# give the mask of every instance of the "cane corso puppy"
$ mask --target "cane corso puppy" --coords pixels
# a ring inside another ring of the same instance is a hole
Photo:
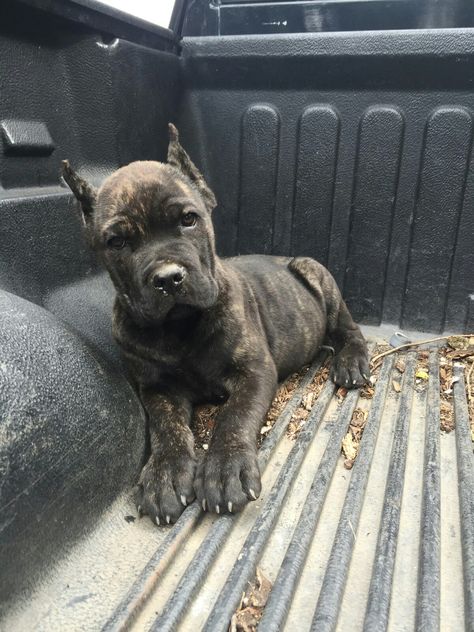
[[[261,485],[257,456],[257,437],[279,381],[314,359],[327,335],[336,351],[332,371],[333,381],[348,388],[363,386],[369,375],[366,343],[358,326],[354,323],[332,276],[320,263],[307,257],[249,256],[221,259],[216,255],[211,213],[217,203],[213,193],[179,142],[177,129],[171,124],[167,163],[147,161],[132,163],[114,172],[97,191],[77,174],[65,160],[62,175],[80,203],[88,239],[109,272],[116,289],[112,333],[122,349],[149,417],[151,453],[138,482],[138,509],[159,524],[174,522],[195,496],[204,509],[213,512],[237,512],[260,495]],[[190,423],[195,403],[221,403],[207,457],[197,466]]]

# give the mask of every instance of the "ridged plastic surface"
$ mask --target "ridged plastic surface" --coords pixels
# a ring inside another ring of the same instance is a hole
[[[204,516],[195,504],[187,509],[175,527],[157,529],[146,519],[134,523],[120,540],[133,542],[132,551],[143,545],[143,554],[130,556],[121,547],[120,558],[107,557],[107,568],[117,565],[122,572],[108,583],[101,579],[101,560],[93,560],[92,547],[110,550],[115,535],[101,524],[102,543],[93,537],[53,575],[58,592],[53,595],[47,584],[37,591],[27,606],[6,621],[17,627],[39,621],[39,630],[81,629],[85,617],[96,630],[225,630],[258,566],[273,584],[258,630],[414,630],[472,630],[474,625],[474,531],[474,461],[462,369],[455,368],[453,407],[456,427],[449,435],[440,431],[440,410],[438,352],[431,349],[426,385],[416,381],[417,352],[406,353],[403,376],[394,365],[394,356],[384,359],[372,399],[361,398],[358,391],[349,392],[344,399],[335,395],[334,386],[328,382],[313,405],[303,430],[294,441],[284,433],[289,420],[304,396],[313,373],[309,373],[265,439],[260,455],[264,483],[262,497],[238,516]],[[346,470],[341,452],[341,443],[356,407],[367,411],[367,421],[353,469]],[[121,503],[115,510],[113,520],[123,522],[123,513],[134,510]],[[57,607],[67,595],[71,605],[68,609]],[[88,594],[86,603],[74,600]],[[89,569],[84,569],[80,561],[88,560]],[[400,392],[392,386],[394,381],[401,384]],[[68,577],[67,588],[60,578]]]
[[[465,30],[265,36],[185,39],[183,45],[186,90],[181,117],[184,136],[193,155],[198,156],[217,193],[219,205],[215,213],[219,248],[227,254],[258,252],[312,256],[327,265],[337,280],[355,317],[366,324],[394,323],[418,331],[468,330],[474,285],[473,220],[474,171],[472,157],[473,120],[472,63],[473,30]],[[436,301],[430,300],[435,286]]]

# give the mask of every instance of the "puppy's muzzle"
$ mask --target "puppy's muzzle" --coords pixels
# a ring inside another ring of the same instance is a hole
[[[151,275],[151,282],[153,287],[159,292],[164,295],[170,294],[174,294],[181,289],[187,275],[187,273],[184,267],[175,263],[164,263],[156,268]]]

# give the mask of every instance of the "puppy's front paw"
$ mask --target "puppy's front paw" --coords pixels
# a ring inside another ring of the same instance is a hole
[[[346,345],[334,358],[331,373],[331,378],[337,385],[342,386],[348,389],[361,387],[369,381],[370,376],[368,356],[366,351],[357,346]]]
[[[194,455],[187,453],[169,455],[159,452],[151,455],[141,473],[135,496],[137,507],[140,514],[147,514],[157,525],[163,525],[174,523],[179,517],[185,508],[195,498],[193,485],[196,467]]]
[[[243,446],[236,448],[220,448],[211,449],[205,458],[198,467],[195,483],[195,490],[197,498],[204,510],[219,513],[229,512],[234,513],[240,511],[248,501],[256,500],[260,494],[261,488],[261,482],[256,449]]]

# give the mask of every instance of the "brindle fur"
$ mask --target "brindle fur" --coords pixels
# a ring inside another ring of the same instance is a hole
[[[366,344],[358,327],[353,321],[332,276],[321,264],[309,258],[250,256],[222,259],[216,256],[211,212],[216,204],[212,191],[179,143],[177,130],[171,124],[168,162],[134,162],[110,175],[97,192],[64,162],[63,176],[81,204],[88,239],[110,274],[117,291],[113,316],[113,335],[122,348],[149,417],[151,453],[141,475],[137,491],[140,511],[159,523],[174,522],[195,496],[206,510],[218,512],[237,511],[260,494],[261,488],[256,446],[259,430],[276,390],[278,381],[313,360],[327,336],[336,349],[332,375],[335,382],[350,388],[361,386],[369,375]],[[189,426],[194,405],[203,402],[222,403],[206,459],[196,464],[193,436]],[[187,273],[184,283],[174,294],[159,293],[150,281],[150,275],[165,262],[178,263]],[[190,211],[199,215],[195,227],[182,227],[181,216]],[[119,250],[106,246],[111,235],[126,238],[126,245]]]

